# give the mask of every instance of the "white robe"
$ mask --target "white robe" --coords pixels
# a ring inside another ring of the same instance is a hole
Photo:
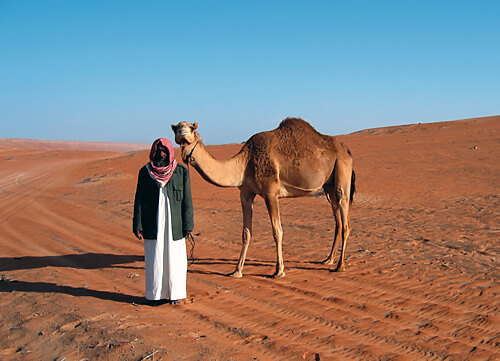
[[[187,256],[185,238],[174,241],[172,235],[171,213],[169,201],[166,187],[159,188],[158,223],[158,227],[157,239],[144,239],[146,285],[146,299],[151,300],[169,299],[174,300],[182,299],[186,298],[187,262]]]

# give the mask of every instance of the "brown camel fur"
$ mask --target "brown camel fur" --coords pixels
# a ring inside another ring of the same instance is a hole
[[[242,248],[236,269],[230,276],[241,278],[248,247],[252,236],[252,219],[253,205],[256,195],[260,195],[265,201],[270,218],[277,251],[277,259],[276,270],[273,277],[281,277],[285,276],[282,252],[282,228],[280,218],[278,199],[286,197],[301,197],[323,189],[332,208],[336,226],[335,236],[330,254],[323,264],[333,264],[338,240],[342,239],[341,255],[336,270],[345,271],[344,259],[346,246],[351,228],[349,217],[349,208],[355,189],[355,178],[352,155],[347,147],[335,137],[321,134],[305,121],[297,118],[286,118],[276,129],[255,134],[245,143],[240,151],[229,160],[219,161],[209,154],[197,132],[198,123],[181,122],[172,126],[175,136],[175,140],[181,147],[183,161],[193,166],[205,180],[217,186],[239,188],[243,214]]]

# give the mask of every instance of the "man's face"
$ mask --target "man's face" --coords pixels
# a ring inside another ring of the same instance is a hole
[[[160,144],[158,147],[153,160],[154,165],[158,167],[164,167],[168,165],[169,163],[169,153],[167,148]]]

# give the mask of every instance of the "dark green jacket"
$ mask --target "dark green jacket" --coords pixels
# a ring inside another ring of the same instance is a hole
[[[194,221],[190,181],[188,169],[184,166],[178,163],[171,178],[167,184],[167,194],[170,202],[173,240],[177,240],[185,237],[187,231],[192,231],[194,227]],[[135,196],[133,226],[133,232],[142,231],[144,239],[157,239],[157,220],[159,197],[159,187],[155,181],[151,178],[146,167],[144,165],[139,172],[137,187]]]

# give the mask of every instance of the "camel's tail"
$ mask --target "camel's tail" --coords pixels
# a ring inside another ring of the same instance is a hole
[[[352,170],[351,180],[350,195],[350,201],[351,205],[353,203],[353,199],[356,188],[355,184],[356,178],[354,170]]]
[[[351,180],[350,195],[350,204],[352,204],[355,191],[356,191],[355,182],[356,178],[354,170],[352,170]],[[352,157],[352,154],[349,148],[343,143],[342,144],[343,146],[349,155]]]

